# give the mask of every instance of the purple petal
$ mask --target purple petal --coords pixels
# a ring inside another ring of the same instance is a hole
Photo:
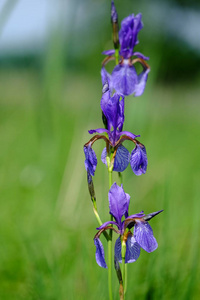
[[[96,169],[97,163],[97,159],[96,155],[94,151],[89,144],[88,146],[84,146],[85,160],[85,167],[88,172],[89,172],[93,177]]]
[[[125,61],[125,63],[121,65],[117,65],[114,69],[111,76],[112,76],[112,83],[113,87],[116,91],[118,93],[125,96],[128,95],[129,95],[135,92],[135,88],[138,83],[138,76],[137,74],[134,66],[129,66]]]
[[[108,95],[105,97],[109,97],[110,96],[112,91],[111,76],[106,70],[104,67],[102,67],[101,72],[102,86],[103,84],[102,94],[102,98],[106,96],[104,95],[107,91],[109,93],[105,94]]]
[[[148,164],[146,151],[145,146],[140,144],[136,144],[136,146],[133,150],[131,154],[130,160],[130,164],[132,169],[134,173],[138,176],[142,174],[146,173],[147,165]]]
[[[120,134],[120,136],[125,135],[133,139],[137,138],[135,137],[140,137],[140,135],[136,135],[130,132],[126,131],[122,131]]]
[[[117,149],[116,155],[115,157],[113,171],[119,172],[123,172],[127,167],[129,163],[130,159],[130,154],[129,152],[124,146],[120,145]]]
[[[135,87],[135,92],[134,96],[138,96],[142,95],[142,94],[144,91],[146,85],[147,77],[148,79],[148,74],[150,71],[150,69],[145,69],[142,73],[138,75],[138,82]]]
[[[103,112],[106,117],[108,124],[108,130],[112,131],[111,130],[113,127],[113,130],[114,134],[117,130],[118,128],[121,132],[123,126],[124,120],[124,100],[123,96],[121,102],[120,99],[120,95],[116,94],[116,93],[111,97],[110,98],[110,93],[106,92],[106,93],[102,95],[101,104],[101,108]]]
[[[106,162],[107,152],[106,147],[105,147],[102,152],[101,156],[101,160],[107,167],[107,160]]]
[[[136,241],[135,240],[134,236],[130,236],[130,234],[127,239],[126,247],[125,262],[126,263],[130,263],[135,262],[138,258],[140,254],[140,247]],[[116,240],[115,247],[115,254],[116,258],[120,263],[122,262],[121,249],[121,242],[120,237]]]
[[[126,214],[128,212],[128,208],[130,200],[130,196],[124,192],[123,187],[123,185],[119,186],[115,183],[111,186],[111,187],[108,194],[109,200],[109,204],[110,214],[113,215],[115,219],[118,224],[119,229],[121,229],[121,220],[122,216]]]
[[[96,238],[95,240],[94,238],[94,243],[96,247],[96,252],[95,257],[96,255],[96,261],[99,266],[104,268],[108,268],[107,267],[105,260],[104,249],[102,244],[100,240],[101,239]]]
[[[139,58],[140,58],[144,60],[149,60],[149,57],[144,56],[142,53],[138,52],[134,52],[133,55],[138,57]]]
[[[111,3],[111,19],[112,23],[117,23],[118,19],[118,15],[114,4],[114,1],[112,0]]]
[[[120,145],[117,150],[117,152],[115,157],[113,171],[119,172],[123,172],[127,167],[129,163],[130,159],[130,154],[129,152],[124,146]],[[102,162],[107,166],[107,160],[106,162],[107,152],[106,147],[105,147],[102,152],[101,157]]]
[[[109,133],[109,131],[107,129],[103,128],[97,128],[99,129],[94,129],[87,131],[91,134],[96,133],[105,133],[103,132]]]
[[[128,58],[132,56],[134,46],[138,43],[138,41],[137,36],[140,30],[142,29],[143,25],[141,21],[142,16],[143,15],[139,14],[134,17],[134,14],[132,14],[124,19],[121,24],[121,28],[119,32],[119,39],[121,48],[120,51],[120,56],[121,54],[124,58]]]
[[[118,228],[118,224],[116,222],[112,221],[108,221],[104,223],[99,227],[95,229],[100,230],[106,227],[110,224],[113,224],[117,226]]]
[[[154,236],[153,235],[153,231],[150,225],[145,221],[137,221],[134,227],[134,236],[137,242],[143,249],[149,253],[155,250],[158,246],[157,242]]]
[[[103,56],[104,55],[112,56],[115,52],[115,50],[113,49],[109,50],[107,50],[102,52]]]
[[[129,235],[127,239],[126,246],[126,250],[125,263],[130,263],[134,262],[139,258],[140,254],[140,247],[138,243],[136,241],[134,237],[134,236]]]
[[[117,260],[117,261],[121,263],[122,262],[121,251],[121,241],[120,237],[118,238],[117,239],[115,243],[115,247],[114,252],[115,250],[115,256]]]

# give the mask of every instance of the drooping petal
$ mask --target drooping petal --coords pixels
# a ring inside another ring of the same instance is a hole
[[[138,243],[136,241],[134,237],[134,236],[129,235],[127,239],[126,246],[126,250],[125,263],[130,263],[134,262],[139,258],[140,254],[140,247]]]
[[[135,86],[135,92],[134,96],[139,96],[143,94],[146,84],[148,76],[148,74],[150,71],[150,69],[148,68],[146,69],[145,69],[141,72],[142,73],[138,75],[138,82]]]
[[[140,175],[146,173],[147,165],[148,164],[146,150],[144,145],[140,144],[136,144],[136,146],[131,153],[130,162],[131,167],[134,173],[139,176]]]
[[[126,246],[125,263],[130,263],[134,262],[139,258],[140,252],[140,247],[138,243],[136,241],[134,237],[134,236],[129,235],[127,239]],[[115,254],[116,258],[120,263],[122,262],[121,249],[121,242],[120,237],[116,240],[115,247]]]
[[[133,94],[135,91],[136,86],[138,83],[138,76],[134,66],[129,66],[127,62],[125,62],[121,65],[117,65],[114,69],[111,76],[112,80],[111,79],[113,88],[116,90],[117,94],[118,93],[125,96]]]
[[[113,215],[115,219],[118,224],[119,229],[121,229],[121,220],[122,216],[126,214],[128,210],[128,206],[130,201],[130,196],[124,192],[123,187],[123,185],[119,186],[115,183],[111,186],[111,187],[108,194],[109,200],[109,204],[110,214]]]
[[[97,158],[94,150],[92,149],[90,145],[86,146],[84,146],[85,160],[85,167],[88,172],[89,172],[93,177],[96,169],[97,163]]]
[[[127,167],[129,163],[130,159],[130,154],[129,152],[124,146],[120,145],[117,149],[116,155],[115,157],[113,171],[119,172],[123,172]]]
[[[104,249],[102,244],[100,240],[101,239],[95,238],[94,241],[94,243],[96,247],[96,252],[95,257],[96,255],[96,261],[99,266],[105,268],[107,268],[106,261],[105,263],[105,258]]]
[[[114,163],[113,171],[119,172],[123,172],[127,167],[129,163],[130,159],[130,154],[129,152],[124,146],[120,145],[117,150]],[[107,155],[107,151],[106,148],[104,148],[101,155],[101,159],[103,163],[107,166],[107,162],[106,159]]]
[[[153,231],[150,225],[145,221],[137,221],[134,227],[134,236],[137,242],[143,249],[149,253],[155,250],[158,246],[157,242],[154,236],[153,235]]]
[[[103,101],[108,101],[110,96],[111,96],[112,90],[111,74],[110,74],[106,71],[105,67],[103,67],[101,68],[101,72],[102,86],[103,84],[102,91],[102,97]]]
[[[122,262],[121,249],[121,241],[120,237],[118,237],[115,243],[115,247],[114,252],[115,250],[115,256],[117,260],[121,263]]]

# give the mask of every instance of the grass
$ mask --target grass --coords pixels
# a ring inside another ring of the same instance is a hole
[[[102,127],[99,103],[101,92],[100,78],[78,73],[66,77],[63,86],[56,85],[49,88],[36,73],[16,70],[0,72],[0,145],[1,168],[0,179],[0,298],[5,300],[14,299],[64,299],[107,299],[107,271],[98,267],[95,261],[95,250],[93,239],[97,223],[93,214],[86,183],[82,146],[89,138],[88,129]],[[141,135],[140,141],[147,147],[149,163],[146,176],[135,177],[129,166],[124,173],[124,188],[131,196],[130,212],[137,213],[143,209],[146,213],[164,208],[163,213],[151,221],[159,247],[154,253],[149,254],[143,251],[137,262],[128,266],[128,290],[126,299],[198,299],[200,291],[198,280],[200,273],[198,251],[200,245],[199,236],[200,223],[198,213],[200,209],[199,194],[199,151],[200,147],[199,134],[199,87],[191,86],[157,86],[150,82],[141,99],[131,97],[127,99],[125,129]],[[108,181],[106,169],[100,161],[100,155],[104,145],[99,140],[94,147],[99,160],[94,181],[98,204],[102,220],[106,221],[108,217],[107,197]],[[118,299],[118,283],[114,276],[113,285],[116,299]]]

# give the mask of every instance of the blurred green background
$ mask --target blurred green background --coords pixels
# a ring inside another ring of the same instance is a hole
[[[102,59],[101,51],[112,48],[110,17],[110,0],[41,0],[3,0],[0,4],[0,161],[1,168],[0,177],[0,299],[49,299],[78,299],[108,299],[107,272],[96,264],[93,240],[97,226],[88,192],[84,165],[83,144],[89,140],[88,129],[102,127],[100,106],[101,92],[100,68]],[[120,21],[131,13],[142,12],[144,28],[139,34],[140,44],[135,49],[150,57],[151,70],[144,94],[137,99],[131,96],[126,99],[126,117],[124,129],[141,135],[140,141],[146,145],[149,161],[147,174],[139,177],[135,176],[129,166],[124,173],[124,190],[131,195],[130,213],[136,213],[143,210],[147,213],[163,209],[163,213],[150,222],[159,245],[158,249],[150,255],[143,250],[138,261],[128,265],[128,289],[126,299],[199,299],[200,291],[199,235],[200,227],[199,213],[200,145],[199,133],[200,123],[200,38],[200,6],[198,1],[143,1],[115,0]],[[108,221],[108,179],[107,170],[100,160],[103,142],[97,142],[94,147],[99,161],[94,179],[98,208],[103,221]],[[113,286],[115,299],[118,299],[118,282],[113,271]],[[131,150],[132,145],[127,143],[127,147]]]

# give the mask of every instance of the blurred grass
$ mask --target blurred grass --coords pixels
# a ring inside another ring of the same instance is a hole
[[[95,249],[93,242],[96,225],[87,189],[82,146],[89,138],[88,129],[102,127],[99,103],[101,92],[100,78],[74,72],[65,77],[61,85],[53,84],[53,79],[49,79],[45,83],[43,75],[29,71],[9,70],[0,73],[0,140],[1,148],[0,199],[1,203],[0,216],[0,299],[107,299],[107,271],[98,267],[95,261]],[[149,212],[164,209],[163,213],[151,221],[159,246],[156,252],[149,254],[142,250],[137,262],[128,266],[128,286],[127,299],[198,299],[200,294],[199,279],[200,272],[199,263],[199,235],[200,225],[198,213],[200,209],[199,194],[199,127],[200,123],[199,114],[200,104],[198,100],[200,90],[198,86],[166,86],[154,85],[150,78],[145,94],[139,98],[128,97],[126,104],[126,114],[125,129],[141,135],[140,141],[147,147],[149,164],[146,176],[136,177],[129,167],[124,174],[124,188],[131,196],[130,212],[136,213],[142,210]],[[107,172],[100,160],[101,149],[105,146],[100,142],[94,146],[99,162],[94,180],[98,204],[104,222],[108,217],[107,196],[108,188]],[[118,284],[114,275],[113,282],[116,300],[118,293]],[[130,150],[132,145],[126,143]]]

